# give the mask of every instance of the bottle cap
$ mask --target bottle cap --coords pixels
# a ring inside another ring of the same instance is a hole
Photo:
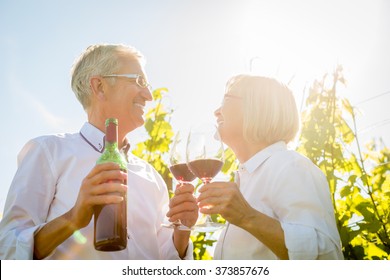
[[[114,123],[117,127],[118,125],[118,119],[114,118],[110,118],[106,119],[105,125],[108,126],[109,123]]]

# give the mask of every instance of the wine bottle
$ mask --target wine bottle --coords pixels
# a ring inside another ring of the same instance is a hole
[[[110,204],[99,206],[95,206],[94,211],[94,245],[96,250],[103,251],[116,251],[125,249],[127,245],[127,195],[125,194],[122,202],[115,204]],[[108,118],[105,123],[106,127],[105,146],[104,151],[97,161],[97,165],[108,162],[114,162],[118,164],[123,172],[127,172],[127,162],[119,151],[118,148],[118,120],[114,118]],[[123,184],[127,184],[127,182],[122,182]]]

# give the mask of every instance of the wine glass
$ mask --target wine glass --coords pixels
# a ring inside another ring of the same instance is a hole
[[[202,182],[204,184],[210,183],[213,178],[218,174],[222,167],[224,162],[224,150],[222,142],[217,129],[214,124],[202,124],[202,125],[192,128],[188,136],[186,152],[187,164],[191,172],[197,176]],[[196,224],[193,228],[194,231],[205,232],[213,232],[224,227],[226,225],[216,222],[214,222],[209,215],[202,215],[201,221]]]
[[[175,187],[180,188],[184,183],[188,183],[194,180],[196,177],[189,169],[186,162],[186,142],[182,140],[179,130],[174,139],[172,148],[171,149],[169,159],[170,164],[169,168],[174,178],[178,181],[178,185],[173,184],[173,189],[175,192]],[[179,230],[190,231],[192,229],[182,224],[180,220],[178,220],[167,224],[163,224],[164,227],[173,228],[178,228]]]

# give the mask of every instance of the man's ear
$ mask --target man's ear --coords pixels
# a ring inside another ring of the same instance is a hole
[[[105,98],[104,89],[101,77],[93,76],[90,80],[90,85],[92,92],[92,93],[96,98],[100,100],[104,100]]]

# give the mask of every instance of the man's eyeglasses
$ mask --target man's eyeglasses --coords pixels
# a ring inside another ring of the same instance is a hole
[[[104,75],[101,77],[105,78],[109,78],[122,77],[131,79],[135,79],[135,81],[138,86],[142,88],[147,88],[151,89],[151,87],[147,81],[146,80],[144,76],[137,74],[112,74],[108,75]]]

